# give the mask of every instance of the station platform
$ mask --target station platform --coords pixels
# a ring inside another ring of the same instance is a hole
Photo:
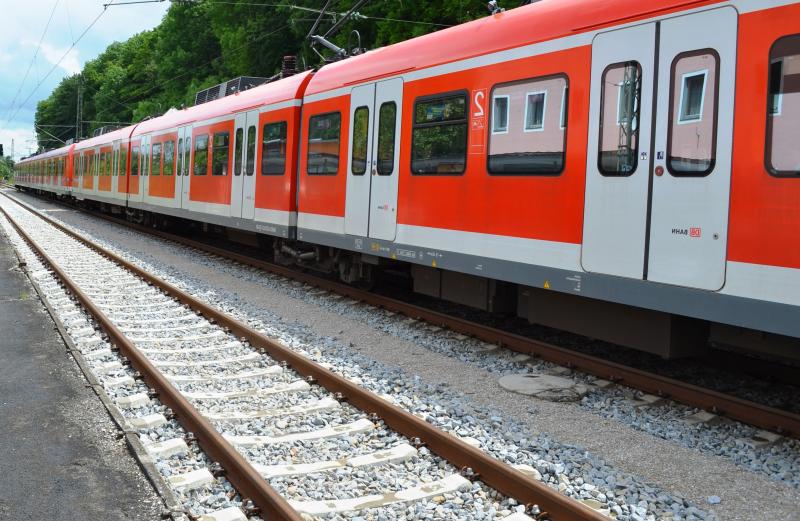
[[[8,239],[0,229],[0,519],[148,520],[159,519],[165,505],[143,474],[124,441],[117,436],[117,429],[100,400],[88,384],[73,358],[66,352],[66,346],[50,316],[27,277],[18,267],[18,260]]]

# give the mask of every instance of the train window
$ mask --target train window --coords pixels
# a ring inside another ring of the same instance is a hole
[[[491,115],[492,119],[492,134],[503,133],[508,133],[509,95],[494,95]]]
[[[164,143],[163,175],[168,176],[172,176],[174,172],[175,162],[175,140],[169,140]]]
[[[494,87],[492,93],[492,119],[493,131],[489,138],[487,169],[490,175],[558,175],[563,169],[565,161],[566,139],[566,112],[568,92],[568,78],[563,74],[501,84]],[[510,114],[520,114],[522,118],[509,119],[506,114],[504,131],[494,131],[498,118],[496,110]],[[498,105],[497,99],[506,100]]]
[[[237,128],[235,134],[234,166],[234,175],[237,176],[241,175],[242,162],[243,148],[243,141],[244,133],[242,128]]]
[[[670,97],[670,121],[667,142],[667,168],[673,176],[704,176],[710,174],[715,165],[716,133],[716,124],[719,56],[715,50],[705,49],[680,54],[672,61]]]
[[[636,60],[609,65],[602,74],[598,166],[600,173],[605,176],[631,176],[637,168],[638,154],[639,113],[641,92],[641,66]]]
[[[416,100],[414,110],[414,121],[412,137],[411,170],[415,175],[458,175],[464,172],[466,165],[467,135],[467,98],[465,93],[423,98]]]
[[[357,108],[354,113],[353,122],[352,154],[351,171],[353,175],[364,175],[367,169],[367,155],[369,127],[369,109],[365,106]]]
[[[229,162],[229,150],[230,146],[229,139],[229,132],[219,132],[214,134],[212,154],[212,175],[217,176],[224,176],[228,174]]]
[[[104,177],[106,175],[107,153],[103,152],[100,153],[99,166],[98,164],[99,169],[98,176]]]
[[[330,113],[312,116],[309,121],[308,147],[307,158],[307,174],[312,175],[334,175],[338,173],[339,165],[340,146],[341,112]]]
[[[176,174],[180,177],[183,173],[184,163],[184,145],[183,138],[178,138],[177,159],[177,170]]]
[[[208,135],[206,134],[195,137],[193,165],[193,173],[197,176],[206,175],[208,167]]]
[[[248,127],[247,136],[247,157],[245,165],[245,174],[248,176],[253,176],[255,164],[256,138],[256,125],[252,125]]]
[[[138,145],[131,148],[131,176],[138,176],[140,164],[139,159],[140,154]]]
[[[142,146],[142,175],[146,176],[150,175],[151,164],[150,157],[150,144],[146,144]]]
[[[111,152],[107,152],[105,156],[105,160],[106,176],[111,176],[112,174],[112,154]]]
[[[262,130],[261,171],[261,175],[283,175],[285,171],[286,156],[287,122],[283,121],[274,123],[268,123],[264,125]]]
[[[768,88],[765,163],[767,169],[772,175],[786,177],[800,177],[800,149],[797,145],[797,137],[800,133],[800,34],[780,38],[772,46],[769,57]]]
[[[120,148],[119,155],[119,176],[127,176],[127,144],[123,144]]]
[[[191,136],[186,136],[184,144],[183,171],[183,175],[189,175],[191,171],[190,168],[190,154],[192,146],[191,140]]]
[[[394,169],[395,141],[397,109],[395,101],[382,103],[379,110],[377,156],[377,174],[387,176],[392,174]]]
[[[151,156],[151,175],[154,176],[160,175],[162,166],[162,149],[163,145],[161,143],[157,143],[152,145]]]

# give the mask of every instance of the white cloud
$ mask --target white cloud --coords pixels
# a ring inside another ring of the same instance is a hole
[[[47,43],[43,42],[41,46],[41,53],[46,60],[52,64],[57,66],[69,74],[74,75],[81,71],[81,64],[78,58],[78,50],[74,48],[56,48]]]

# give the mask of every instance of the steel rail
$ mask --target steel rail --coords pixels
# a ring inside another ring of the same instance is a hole
[[[13,198],[5,196],[29,212],[178,300],[279,361],[285,362],[301,375],[314,380],[331,392],[338,393],[357,408],[376,415],[392,429],[413,440],[418,439],[433,452],[478,480],[525,505],[536,505],[550,519],[558,521],[607,521],[607,517],[579,502],[564,495],[452,435],[447,433],[326,368],[299,354],[225,313],[177,288]],[[207,429],[212,432],[201,432],[210,448],[207,452],[228,471],[227,476],[231,483],[243,485],[242,492],[267,513],[274,515],[279,519],[296,520],[301,519],[294,510],[291,515],[282,510],[283,504],[292,509],[238,453],[203,417],[193,418],[191,414],[199,415],[184,397],[178,396],[173,400],[177,407],[163,401],[195,426],[191,429],[201,439],[197,429]],[[89,309],[105,319],[101,324],[108,333],[115,332],[113,340],[132,352],[131,361],[147,370],[157,371],[70,280],[71,288],[82,295]],[[150,379],[158,385],[165,385],[179,393],[159,372]],[[68,277],[35,245],[49,264],[67,283]],[[227,458],[229,466],[238,459],[241,465],[228,467],[217,455]],[[4,210],[3,212],[23,237],[27,237]],[[251,485],[250,479],[261,482],[260,490]],[[224,445],[224,450],[216,445],[218,438]]]
[[[800,438],[800,415],[664,376],[505,331],[357,288],[311,274],[305,273],[262,260],[166,232],[96,213],[90,214],[166,240],[175,242],[333,292],[382,308],[437,325],[492,343],[560,365],[691,406],[755,426],[796,438]]]
[[[61,268],[21,227],[1,206],[0,210],[15,230],[44,262],[49,266],[64,285],[78,300],[86,311],[93,317],[108,336],[112,344],[126,357],[148,385],[155,390],[160,401],[171,408],[176,418],[187,431],[193,433],[198,443],[207,454],[224,468],[226,477],[243,497],[251,499],[262,512],[277,519],[289,521],[302,521],[302,517],[292,508],[215,428],[197,410],[143,354],[132,343]]]

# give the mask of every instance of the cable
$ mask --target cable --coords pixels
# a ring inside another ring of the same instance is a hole
[[[51,12],[45,27],[40,38],[39,42],[20,85],[6,113],[6,116],[12,111],[22,89],[41,48],[41,45],[46,34],[60,0],[56,0],[51,10]]]
[[[13,121],[16,116],[24,105],[32,98],[36,91],[60,64],[61,62],[77,44],[99,20],[106,11],[109,4],[106,4],[106,6],[91,23],[81,34],[78,38],[59,59],[42,79],[34,88],[30,94],[19,106],[10,119],[4,122],[0,130],[2,130],[8,122]],[[115,0],[111,0],[112,4]]]

